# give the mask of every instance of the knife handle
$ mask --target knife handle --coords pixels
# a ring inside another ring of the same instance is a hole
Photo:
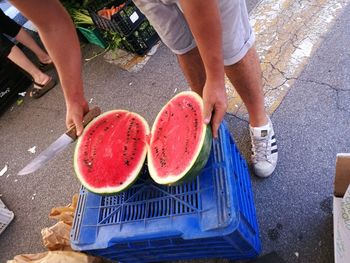
[[[99,107],[94,107],[83,117],[83,121],[82,123],[84,127],[93,120],[93,119],[101,114],[101,111]],[[66,131],[66,135],[67,135],[73,139],[74,140],[78,139],[77,138],[76,133],[76,128],[74,124],[71,128]]]

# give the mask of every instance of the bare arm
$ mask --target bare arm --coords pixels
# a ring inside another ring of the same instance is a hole
[[[21,11],[21,13],[34,23],[37,27],[41,38],[45,46],[57,69],[65,98],[67,110],[66,124],[68,128],[74,123],[77,127],[77,133],[79,136],[82,131],[82,120],[83,116],[88,110],[88,105],[84,97],[81,68],[81,56],[79,42],[75,28],[68,14],[58,0],[25,0],[11,0],[12,4]]]
[[[224,69],[222,47],[222,33],[220,15],[217,3],[217,0],[210,0],[206,1],[200,0],[180,0],[180,4],[192,32],[196,40],[199,51],[203,61],[206,73],[206,82],[203,90],[203,94],[205,117],[205,122],[208,123],[211,119],[213,133],[214,137],[217,137],[217,130],[225,114],[227,106],[227,99],[224,81]]]

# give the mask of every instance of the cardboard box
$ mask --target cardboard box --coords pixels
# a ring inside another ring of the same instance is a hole
[[[334,245],[335,263],[350,263],[350,186],[350,153],[342,153],[337,155],[336,164],[336,171],[334,183],[333,213],[334,223]]]

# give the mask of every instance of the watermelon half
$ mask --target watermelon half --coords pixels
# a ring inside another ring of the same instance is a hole
[[[162,109],[158,115],[152,128],[150,146],[148,152],[148,167],[150,175],[157,184],[172,184],[181,182],[185,179],[190,179],[197,175],[205,165],[208,159],[212,143],[212,136],[210,127],[203,122],[203,102],[201,97],[194,92],[190,91],[180,93],[168,102]]]
[[[148,124],[140,115],[123,110],[113,110],[103,114],[96,118],[86,126],[83,133],[79,138],[75,149],[74,160],[74,166],[77,177],[86,188],[93,192],[101,194],[110,194],[123,191],[134,182],[141,170],[145,161],[147,153],[147,149],[146,136],[150,131]]]
[[[151,132],[147,123],[141,116],[135,113],[123,110],[112,110],[101,115],[87,125],[76,146],[74,157],[74,166],[77,177],[88,190],[100,194],[110,194],[123,191],[133,183],[139,175],[147,157],[149,174],[156,183],[168,185],[178,183],[198,175],[208,160],[212,142],[211,128],[203,123],[203,103],[201,97],[193,92],[182,92],[177,95],[166,104],[157,116]]]

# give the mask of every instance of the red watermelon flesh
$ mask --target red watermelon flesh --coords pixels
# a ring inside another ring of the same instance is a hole
[[[166,104],[158,115],[152,129],[152,135],[148,155],[148,168],[151,176],[158,184],[172,184],[182,180],[183,177],[187,177],[193,167],[197,168],[196,171],[201,170],[207,161],[211,145],[211,135],[210,130],[203,122],[203,103],[201,97],[193,92],[181,92]]]
[[[122,110],[112,110],[101,115],[94,120],[84,129],[84,133],[80,137],[77,144],[75,154],[75,170],[78,177],[84,186],[92,192],[108,194],[118,192],[126,189],[137,177],[141,170],[146,157],[147,151],[146,135],[149,134],[149,127],[146,121],[138,114]]]
[[[148,170],[150,175],[156,183],[170,185],[198,175],[207,162],[210,152],[212,139],[210,127],[203,123],[203,102],[200,96],[193,92],[182,92],[177,95],[164,106],[157,117],[150,133],[148,124],[140,115],[123,110],[115,110],[104,113],[92,121],[84,130],[78,141],[75,151],[74,160],[75,171],[82,184],[90,191],[101,194],[109,194],[123,191],[135,181],[141,170],[147,155],[148,159]]]

